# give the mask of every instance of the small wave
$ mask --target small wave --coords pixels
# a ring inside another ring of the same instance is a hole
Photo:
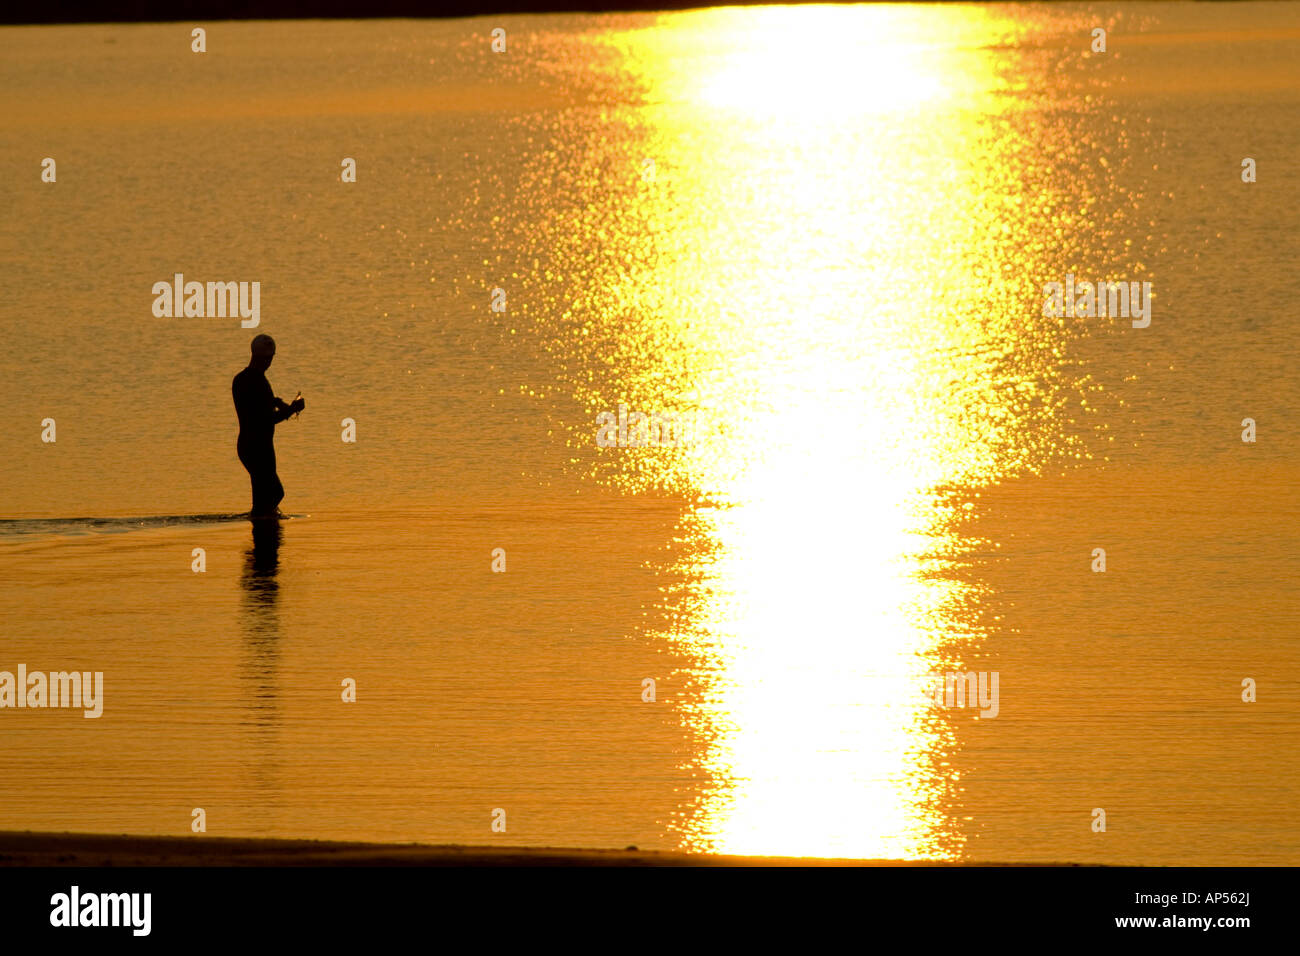
[[[248,521],[250,517],[248,513],[216,513],[208,514],[140,516],[130,517],[91,517],[0,519],[0,538],[29,535],[68,535],[109,534],[173,526],[184,526]],[[306,517],[302,515],[282,515],[281,520]]]

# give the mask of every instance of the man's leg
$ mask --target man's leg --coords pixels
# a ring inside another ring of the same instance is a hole
[[[279,504],[284,496],[284,490],[277,473],[274,446],[265,448],[259,458],[259,464],[255,493],[254,513],[272,515],[277,513]]]
[[[238,447],[238,457],[249,476],[252,495],[252,505],[250,509],[250,514],[256,514],[259,502],[257,473],[258,465],[255,457],[241,441]]]
[[[250,473],[252,488],[252,502],[251,515],[265,515],[275,513],[275,504],[271,501],[272,491],[264,470],[260,469]]]
[[[278,511],[278,505],[283,500],[285,492],[276,472],[272,465],[267,482],[267,489],[266,493],[268,501],[269,511],[274,512]]]
[[[249,472],[252,489],[252,502],[251,515],[270,515],[275,513],[278,504],[284,493],[276,472],[274,450],[262,448],[243,448],[240,454],[241,461]]]

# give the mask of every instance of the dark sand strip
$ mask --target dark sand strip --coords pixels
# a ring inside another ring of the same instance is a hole
[[[710,855],[634,849],[618,850],[403,844],[377,844],[300,840],[51,833],[0,831],[0,866],[127,866],[667,866],[858,866],[1001,865],[1005,864],[955,864],[901,861]]]

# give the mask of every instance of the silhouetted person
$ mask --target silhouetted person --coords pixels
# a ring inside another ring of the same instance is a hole
[[[276,462],[273,442],[275,425],[306,407],[302,398],[290,404],[275,396],[264,374],[274,358],[275,341],[267,334],[259,334],[251,341],[252,356],[248,366],[233,378],[232,393],[240,427],[237,445],[239,459],[249,473],[252,486],[252,516],[273,516],[278,513],[277,506],[284,496],[284,490],[276,472]]]

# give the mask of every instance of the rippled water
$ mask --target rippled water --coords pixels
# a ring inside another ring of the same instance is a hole
[[[1282,4],[823,7],[420,21],[214,24],[199,57],[184,25],[0,29],[8,215],[0,223],[1,372],[8,426],[0,432],[0,669],[104,671],[105,714],[0,709],[0,828],[183,833],[203,806],[209,833],[538,845],[677,847],[747,853],[1143,863],[1297,863],[1300,839],[1285,807],[1299,780],[1297,666],[1295,279],[1300,11]],[[179,272],[199,281],[261,281],[261,328],[280,343],[268,377],[285,399],[302,389],[308,409],[277,430],[289,521],[280,528],[223,520],[248,505],[228,388],[254,334],[229,318],[154,318],[151,287]],[[1153,283],[1152,321],[1044,316],[1042,287],[1067,276]],[[620,407],[687,416],[696,427],[687,447],[599,447],[598,416]],[[930,706],[915,690],[926,675],[951,670],[999,673],[998,716]],[[1093,27],[1108,29],[1108,53],[1088,53]],[[1258,159],[1259,182],[1241,183],[1241,157]],[[357,160],[357,183],[338,181],[343,157]],[[57,183],[38,178],[44,156],[57,159]],[[508,30],[505,54],[488,47],[495,26]]]

